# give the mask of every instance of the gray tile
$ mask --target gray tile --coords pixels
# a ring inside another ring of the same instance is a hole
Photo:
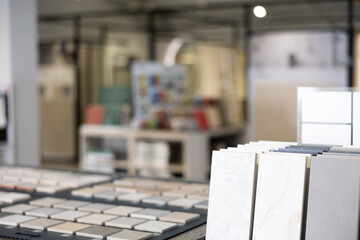
[[[323,156],[321,157],[313,157],[311,163],[309,190],[307,218],[306,231],[306,239],[309,240],[357,240],[359,233],[359,202],[360,190],[359,186],[360,170],[360,157],[332,156]]]

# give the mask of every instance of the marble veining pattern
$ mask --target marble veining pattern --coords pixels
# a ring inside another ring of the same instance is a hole
[[[262,154],[259,158],[259,165],[256,200],[254,218],[253,240],[268,240],[272,239],[281,240],[299,240],[301,236],[301,229],[305,181],[306,165],[306,156],[283,154]]]

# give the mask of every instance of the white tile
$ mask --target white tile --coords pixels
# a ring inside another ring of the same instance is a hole
[[[77,211],[73,210],[68,210],[66,211],[65,211],[53,214],[50,217],[53,219],[66,220],[70,221],[74,221],[79,218],[82,217],[92,214],[88,212]]]
[[[34,206],[26,204],[16,204],[18,205],[14,205],[7,207],[1,209],[1,212],[7,213],[24,214],[25,211],[32,210],[40,207],[36,206]]]
[[[253,240],[266,240],[270,239],[285,240],[299,240],[301,236],[301,232],[305,178],[307,156],[283,154],[261,154],[259,160],[259,166],[254,217]]]
[[[317,144],[340,145],[351,145],[351,136],[352,134],[350,125],[332,124],[304,124],[303,122],[301,129],[301,143],[306,144]]]
[[[351,92],[342,92],[308,91],[299,92],[299,97],[301,100],[301,110],[302,122],[311,122],[334,123],[351,123]]]
[[[172,200],[176,199],[176,197],[166,196],[153,196],[146,198],[141,201],[144,203],[159,205],[164,205],[168,202]]]
[[[77,209],[79,207],[87,205],[91,203],[91,202],[82,201],[74,200],[67,200],[69,201],[65,201],[58,203],[57,203],[53,205],[55,208],[59,208],[73,210]]]
[[[86,211],[91,212],[100,213],[108,209],[115,207],[115,205],[109,204],[96,203],[92,203],[87,205],[79,207],[78,210],[82,211]]]
[[[229,152],[231,151],[224,152],[214,151],[212,157],[211,176],[210,185],[209,206],[207,223],[206,238],[209,240],[226,239],[230,240],[249,239],[251,235],[252,211],[254,188],[254,180],[256,165],[256,153]]]
[[[143,199],[152,195],[147,194],[137,193],[128,193],[130,194],[125,194],[118,197],[118,200],[125,201],[133,202],[135,203],[139,202]]]
[[[148,208],[130,214],[131,217],[138,218],[148,219],[153,220],[157,220],[159,217],[170,213],[170,211],[157,209]]]
[[[176,223],[172,223],[159,221],[147,221],[147,222],[140,224],[134,227],[136,231],[137,230],[150,232],[159,233],[163,233],[172,229],[178,226]]]
[[[146,220],[142,219],[132,218],[126,217],[122,217],[118,218],[105,222],[105,225],[108,226],[114,227],[131,229],[135,226],[142,223],[146,222]]]
[[[30,202],[31,205],[42,206],[46,207],[50,207],[54,205],[55,204],[65,201],[67,199],[57,198],[50,197],[47,197],[43,198],[31,201]]]
[[[171,206],[181,207],[186,208],[190,208],[194,206],[194,205],[203,201],[202,199],[198,199],[184,198],[179,198],[168,202],[168,205]]]
[[[18,226],[20,223],[36,219],[36,217],[21,215],[12,215],[8,216],[0,218],[0,224],[14,226]]]
[[[142,209],[137,207],[121,206],[116,206],[118,207],[111,208],[104,211],[105,214],[115,215],[122,216],[127,216],[131,213],[141,210]]]
[[[22,201],[28,199],[30,199],[30,195],[28,194],[19,193],[11,192],[7,192],[5,193],[0,193],[0,202],[12,203]]]
[[[101,225],[105,223],[107,221],[117,218],[117,216],[113,215],[102,214],[94,213],[95,214],[88,215],[84,217],[79,218],[78,217],[77,222],[81,223],[94,224]]]
[[[41,207],[43,208],[39,208],[32,210],[25,211],[25,214],[28,215],[32,216],[48,218],[49,217],[53,214],[58,213],[64,211],[63,209],[59,209],[46,207]]]

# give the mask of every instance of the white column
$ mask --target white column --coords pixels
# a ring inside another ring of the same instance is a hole
[[[11,138],[14,139],[14,145],[15,157],[14,162],[20,165],[30,165],[34,166],[39,165],[40,161],[39,151],[40,152],[38,99],[37,86],[37,69],[38,65],[37,52],[37,4],[36,0],[0,0],[0,65],[1,87],[4,84],[10,86],[12,92],[10,108],[10,121],[13,126],[13,132]]]

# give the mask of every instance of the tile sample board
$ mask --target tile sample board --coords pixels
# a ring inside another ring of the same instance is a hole
[[[306,228],[306,240],[358,240],[359,232],[359,204],[360,188],[359,184],[360,172],[360,157],[326,155],[326,156],[313,157],[311,163],[307,217]]]
[[[254,187],[256,164],[256,153],[244,153],[232,151],[214,151],[212,157],[211,178],[208,217],[206,235],[206,239],[211,240],[225,239],[229,240],[250,239],[251,233],[251,224]]]
[[[301,236],[302,217],[306,170],[307,156],[284,154],[261,154],[259,157],[259,164],[257,184],[256,199],[254,217],[253,240],[267,240],[271,239],[282,240],[299,240]]]

